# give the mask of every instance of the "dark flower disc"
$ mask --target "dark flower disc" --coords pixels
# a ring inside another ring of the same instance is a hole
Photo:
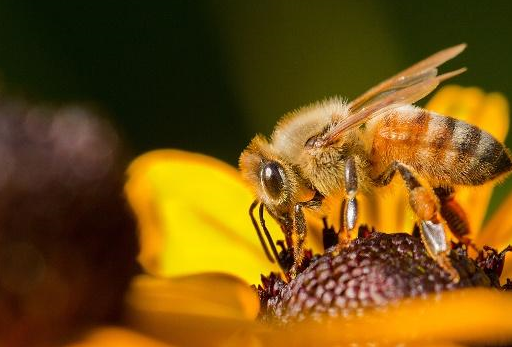
[[[369,307],[383,307],[404,298],[423,296],[433,293],[465,287],[484,286],[491,287],[491,281],[482,268],[467,256],[464,248],[456,248],[450,253],[451,262],[460,274],[460,280],[457,284],[427,253],[420,239],[405,233],[386,234],[374,231],[354,240],[338,254],[328,250],[323,255],[313,258],[309,266],[288,283],[281,280],[280,276],[273,274],[263,279],[263,285],[259,287],[261,306],[260,316],[262,320],[283,324],[300,321],[307,317],[319,319],[323,317],[356,314]]]
[[[138,270],[136,259],[138,244],[135,220],[124,197],[123,189],[125,177],[126,158],[121,141],[112,126],[85,108],[72,106],[59,108],[36,106],[0,96],[0,346],[28,346],[52,344],[87,326],[104,322],[115,323],[122,313],[123,295],[131,278]]]

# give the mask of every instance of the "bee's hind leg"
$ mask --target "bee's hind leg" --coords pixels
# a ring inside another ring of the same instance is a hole
[[[415,176],[414,169],[400,162],[393,162],[374,182],[379,185],[388,185],[397,170],[399,172],[406,184],[409,194],[409,204],[419,220],[420,232],[421,238],[426,249],[430,256],[437,261],[440,266],[450,275],[453,281],[458,282],[459,278],[458,273],[451,263],[448,257],[449,251],[448,245],[446,239],[443,223],[439,209],[439,201],[433,190],[422,185]]]
[[[437,187],[433,189],[439,200],[440,206],[440,211],[441,215],[445,221],[453,235],[462,243],[477,250],[476,246],[472,242],[469,238],[470,229],[466,214],[465,212],[455,199],[453,187]]]
[[[457,271],[453,266],[448,256],[449,254],[449,250],[447,246],[444,228],[442,222],[436,223],[430,220],[422,220],[420,223],[420,232],[421,238],[426,249],[430,256],[437,261],[437,262],[450,276],[454,282],[459,282],[460,277]]]

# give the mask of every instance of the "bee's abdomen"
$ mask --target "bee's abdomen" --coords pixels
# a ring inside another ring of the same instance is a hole
[[[410,107],[401,109],[397,112],[384,116],[377,126],[372,149],[372,158],[377,161],[383,160],[376,156],[384,151],[384,161],[389,162],[395,160],[403,162],[413,167],[422,176],[428,179],[434,185],[479,185],[503,175],[512,169],[512,162],[507,149],[497,140],[493,136],[479,128],[463,121],[424,110]]]
[[[491,135],[483,130],[475,126],[453,118],[440,116],[435,114],[431,114],[432,121],[437,122],[442,122],[445,126],[445,130],[440,133],[431,134],[432,142],[435,160],[444,165],[452,170],[450,177],[451,182],[455,184],[476,185],[482,184],[512,170],[512,162],[508,152],[504,145],[497,140]],[[438,148],[442,150],[436,152]]]

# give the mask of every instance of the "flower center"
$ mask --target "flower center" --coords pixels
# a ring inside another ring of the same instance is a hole
[[[452,250],[450,257],[453,265],[460,274],[460,282],[454,283],[449,276],[427,253],[420,239],[404,233],[389,234],[373,232],[355,239],[339,253],[327,250],[325,254],[313,258],[309,266],[288,283],[284,282],[275,274],[267,278],[259,289],[261,301],[261,310],[260,317],[264,320],[284,324],[301,321],[307,317],[319,319],[326,316],[333,317],[361,312],[365,308],[384,307],[390,303],[405,298],[423,296],[427,294],[465,287],[483,286],[487,287],[491,286],[491,281],[482,268],[466,255],[462,248]]]

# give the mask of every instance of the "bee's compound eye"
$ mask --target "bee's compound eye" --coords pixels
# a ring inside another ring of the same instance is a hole
[[[264,165],[261,170],[260,175],[260,179],[265,191],[270,197],[274,199],[278,199],[281,195],[283,191],[284,187],[285,178],[283,169],[278,163],[274,162],[269,162]]]

